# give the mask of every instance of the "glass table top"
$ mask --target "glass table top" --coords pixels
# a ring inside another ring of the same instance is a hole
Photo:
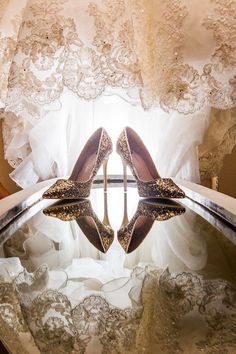
[[[187,198],[174,200],[140,199],[135,188],[131,187],[125,194],[122,187],[116,187],[104,192],[103,188],[93,188],[88,200],[84,199],[69,201],[39,200],[3,227],[0,233],[1,252],[0,265],[0,305],[1,339],[10,353],[16,351],[16,342],[20,353],[150,353],[220,353],[222,349],[227,353],[236,353],[236,234],[234,228],[205,209],[199,213],[200,206]],[[13,294],[10,299],[5,297],[9,292]],[[12,331],[7,331],[9,325]]]
[[[0,237],[4,257],[19,257],[21,263],[29,272],[33,272],[42,264],[47,263],[50,269],[65,269],[75,260],[86,258],[106,261],[115,269],[131,269],[142,263],[158,266],[163,269],[168,267],[171,272],[177,272],[187,270],[195,271],[207,277],[221,277],[236,281],[236,246],[233,241],[234,230],[231,234],[231,240],[188,206],[185,199],[177,201],[139,198],[135,188],[128,188],[127,195],[121,186],[117,188],[109,188],[106,194],[102,188],[92,189],[89,201],[81,199],[76,201],[41,201],[21,215],[1,232]],[[98,230],[99,224],[104,225],[109,224],[111,232],[108,251],[105,253],[100,239],[104,231],[103,229]],[[126,244],[122,243],[122,222],[127,225],[131,224]],[[93,214],[97,219],[97,225],[93,218]],[[45,208],[45,202],[48,204]]]

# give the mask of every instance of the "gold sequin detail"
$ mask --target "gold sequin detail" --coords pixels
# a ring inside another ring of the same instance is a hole
[[[83,200],[76,202],[66,203],[50,206],[44,209],[43,212],[45,215],[54,217],[58,218],[63,221],[69,221],[76,220],[82,217],[91,217],[93,220],[96,226],[101,244],[104,252],[107,252],[113,241],[114,237],[114,232],[112,228],[108,225],[103,224],[98,218],[92,208],[91,204],[89,200]]]
[[[105,129],[102,129],[97,156],[91,175],[88,181],[84,182],[75,181],[68,179],[69,180],[60,179],[50,187],[47,191],[43,193],[43,198],[48,199],[72,199],[85,198],[89,196],[93,181],[98,171],[102,164],[103,160],[107,159],[110,154],[111,154],[112,150],[112,142]]]
[[[168,178],[158,178],[152,181],[140,181],[137,175],[133,165],[132,158],[132,154],[130,149],[128,140],[126,132],[126,127],[121,133],[118,139],[116,148],[117,152],[121,157],[121,158],[130,168],[133,174],[137,181],[138,191],[140,197],[153,198],[185,198],[185,193],[174,183],[172,179]]]
[[[139,196],[149,198],[147,197],[166,198],[183,198],[185,197],[185,193],[174,183],[172,179],[168,178],[157,178],[156,180],[152,181],[144,182],[137,180],[137,184],[138,188]]]

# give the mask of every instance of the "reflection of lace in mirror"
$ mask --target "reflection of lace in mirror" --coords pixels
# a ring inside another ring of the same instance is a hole
[[[23,271],[13,279],[0,283],[1,336],[9,344],[9,348],[12,353],[36,354],[41,353],[59,354],[92,353],[126,353],[135,354],[139,353],[152,354],[160,353],[164,354],[229,353],[234,353],[236,348],[235,338],[236,334],[235,311],[236,288],[225,280],[205,280],[200,276],[189,271],[171,275],[168,270],[162,272],[155,267],[136,267],[130,278],[116,279],[100,288],[95,294],[91,292],[81,299],[80,295],[73,301],[73,293],[77,285],[77,293],[82,292],[78,278],[73,287],[69,282],[53,284],[54,274],[46,266],[42,266],[35,272],[31,274]],[[111,304],[112,297],[122,299],[123,303],[115,306]],[[129,302],[123,300],[127,298],[125,293],[129,293]],[[84,280],[83,290],[89,287]]]
[[[133,251],[140,245],[151,229],[154,221],[162,221],[167,220],[175,216],[183,214],[185,212],[185,208],[181,205],[172,201],[140,200],[136,211],[129,223],[126,214],[127,209],[125,205],[123,222],[121,227],[118,231],[118,239],[125,252],[129,253]],[[125,203],[126,205],[127,200],[125,194]]]
[[[104,253],[108,250],[111,245],[113,241],[114,236],[114,232],[108,223],[101,222],[93,210],[91,204],[89,200],[82,200],[74,202],[60,203],[48,207],[43,211],[45,215],[54,217],[58,218],[63,221],[70,221],[75,220],[85,235],[92,244],[99,250]]]
[[[110,353],[141,354],[205,354],[236,353],[236,321],[236,293],[235,282],[236,248],[232,242],[189,208],[168,200],[140,200],[137,209],[138,197],[136,188],[129,188],[124,196],[122,188],[109,188],[109,203],[107,207],[107,195],[102,188],[91,189],[91,205],[88,200],[66,201],[57,203],[44,210],[56,217],[48,217],[41,211],[36,214],[23,225],[18,221],[18,229],[14,226],[9,232],[7,241],[4,246],[5,259],[0,257],[0,318],[1,338],[11,353],[30,354],[105,354]],[[93,247],[78,227],[77,220],[84,216],[90,215],[95,227],[92,210],[92,206],[101,224],[112,225],[114,230],[119,228],[124,204],[124,225],[129,225],[134,220],[134,227],[129,248],[136,245],[133,234],[137,231],[137,223],[140,218],[153,225],[148,235],[132,253],[126,254],[116,238],[105,255]],[[62,220],[73,220],[66,223]]]

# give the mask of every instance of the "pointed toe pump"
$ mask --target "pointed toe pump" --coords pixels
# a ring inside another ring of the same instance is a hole
[[[63,221],[70,221],[75,220],[82,231],[88,240],[101,252],[106,253],[113,241],[114,237],[114,232],[109,223],[101,222],[93,210],[90,201],[86,199],[78,201],[62,202],[48,207],[43,210],[43,213],[48,216],[55,217]]]
[[[185,212],[185,208],[179,204],[173,201],[163,202],[154,202],[151,200],[140,200],[136,211],[134,215],[130,221],[125,224],[123,222],[121,227],[117,233],[118,240],[122,247],[126,253],[130,253],[134,251],[142,242],[148,234],[152,227],[155,221],[164,221],[176,216],[183,214]],[[123,219],[127,220],[127,217]]]
[[[112,151],[112,143],[110,138],[104,128],[98,128],[93,134],[87,142],[82,150],[78,159],[75,165],[71,175],[68,180],[64,179],[60,179],[55,182],[48,190],[43,193],[43,198],[48,199],[72,199],[85,198],[89,196],[92,184],[95,177],[98,171],[103,163],[104,169],[104,185],[106,185],[106,170],[107,162],[108,158]]]
[[[124,128],[119,137],[117,143],[117,152],[121,157],[124,167],[124,176],[125,190],[127,185],[126,167],[128,164],[137,182],[138,192],[140,197],[151,198],[185,198],[185,193],[169,178],[161,178],[147,149],[141,139],[134,130],[129,127]]]

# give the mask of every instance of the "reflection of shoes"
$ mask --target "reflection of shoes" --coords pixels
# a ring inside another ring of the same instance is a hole
[[[185,197],[185,193],[169,178],[161,178],[158,173],[155,166],[153,161],[147,149],[140,138],[132,128],[126,126],[123,130],[117,141],[117,151],[121,158],[123,162],[124,168],[124,172],[125,190],[127,185],[126,168],[126,164],[130,167],[133,174],[137,182],[138,190],[140,197],[152,198],[181,198]]]
[[[108,223],[106,224],[101,222],[93,210],[91,204],[89,200],[82,200],[75,202],[72,201],[65,203],[61,202],[48,207],[43,210],[43,213],[48,216],[56,217],[64,221],[70,221],[75,220],[89,241],[100,251],[104,253],[108,250],[112,243],[114,238],[114,232]]]
[[[175,216],[180,215],[185,212],[185,208],[179,204],[172,201],[164,202],[161,203],[148,200],[140,200],[136,211],[130,222],[124,225],[124,220],[127,220],[127,215],[123,220],[122,227],[117,231],[118,236],[118,240],[127,254],[135,250],[142,242],[149,232],[155,220],[158,221],[164,221],[169,219]]]
[[[89,196],[92,183],[102,163],[104,164],[104,179],[106,185],[106,170],[107,160],[109,156],[112,151],[112,143],[110,138],[104,128],[98,128],[94,133],[87,142],[82,151],[75,165],[71,175],[68,180],[60,179],[54,184],[43,194],[43,198],[52,199],[73,199],[84,198]]]

